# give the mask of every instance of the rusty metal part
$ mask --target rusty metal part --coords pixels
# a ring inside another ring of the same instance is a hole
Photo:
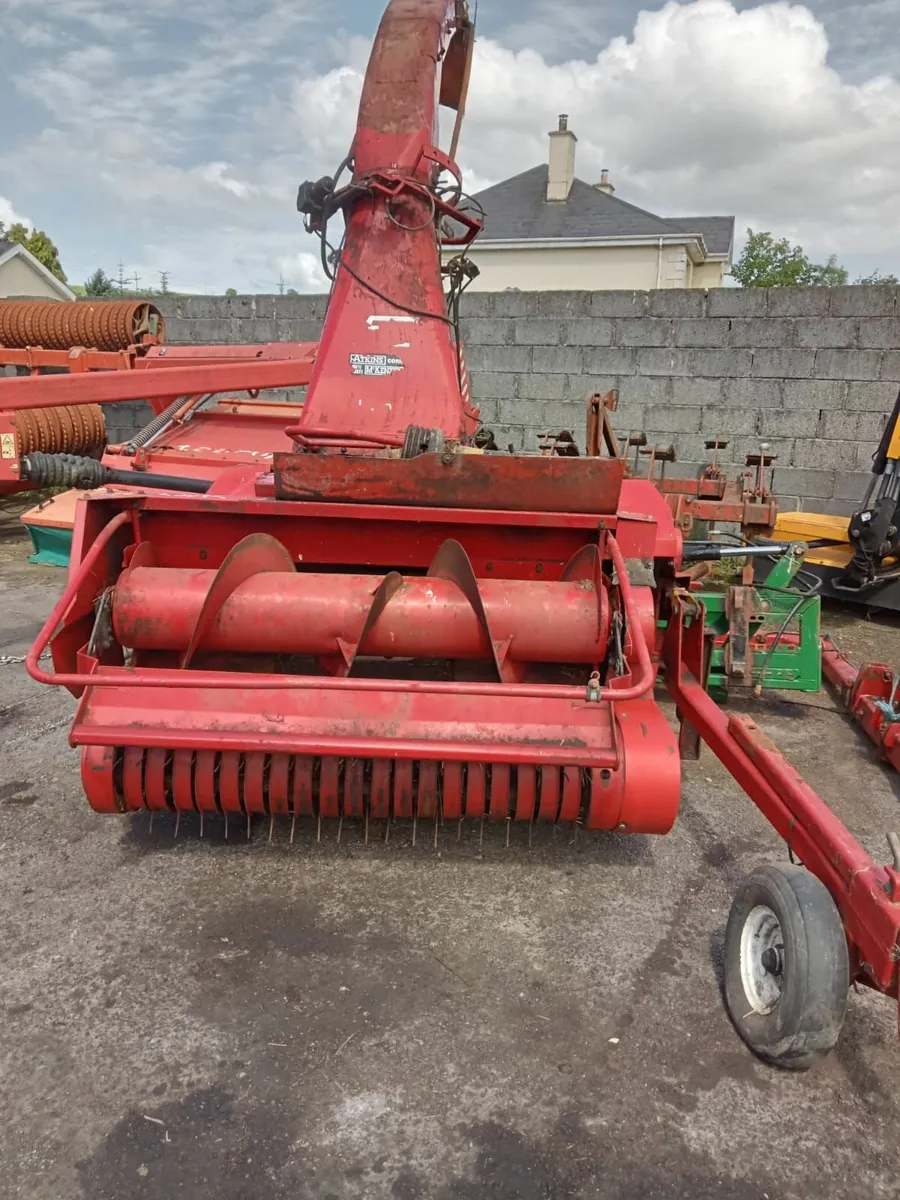
[[[68,407],[36,409],[14,413],[13,420],[19,438],[19,452],[21,456],[37,452],[48,454],[64,453],[68,454],[87,455],[103,450],[106,443],[106,431],[104,413],[98,404]]]
[[[860,725],[874,744],[880,756],[891,764],[895,770],[900,770],[900,711],[897,704],[900,681],[892,668],[885,663],[869,662],[856,669],[827,636],[822,639],[821,653],[823,672],[852,719]]]
[[[458,454],[422,454],[412,459],[304,454],[275,456],[276,495],[281,499],[450,506],[478,509],[500,508],[511,511],[615,512],[624,473],[623,462],[604,458],[532,457],[462,453]]]
[[[148,301],[137,300],[71,302],[33,301],[0,301],[0,345],[15,348],[41,347],[47,349],[64,350],[79,347],[110,352],[124,350],[133,345],[158,344],[164,341],[164,320],[158,309]]]
[[[618,407],[619,395],[618,389],[612,389],[605,394],[594,393],[588,400],[586,435],[586,455],[591,458],[601,455],[605,449],[609,457],[616,459],[623,457],[620,447],[612,428],[609,414],[616,411]]]

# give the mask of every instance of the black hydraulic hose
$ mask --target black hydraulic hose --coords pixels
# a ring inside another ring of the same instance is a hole
[[[213,481],[193,478],[120,470],[108,467],[93,458],[64,454],[47,454],[35,452],[21,458],[21,478],[42,487],[58,487],[90,489],[109,484],[121,484],[142,488],[153,488],[203,494],[209,490]]]
[[[772,542],[764,546],[750,545],[723,545],[719,543],[707,541],[684,541],[683,546],[682,562],[716,561],[721,559],[763,557],[784,554],[790,550],[790,544]]]
[[[892,438],[900,421],[900,389],[890,418],[883,432],[877,451],[873,458],[873,475],[883,475],[887,467],[889,450]]]

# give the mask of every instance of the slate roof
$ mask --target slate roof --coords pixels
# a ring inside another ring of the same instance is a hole
[[[679,233],[694,233],[702,236],[708,253],[727,255],[732,248],[734,217],[663,218],[601,191],[576,178],[565,202],[546,202],[548,167],[545,163],[478,193],[474,198],[486,210],[485,228],[479,244],[497,240],[512,241],[593,238],[652,237],[669,236]]]

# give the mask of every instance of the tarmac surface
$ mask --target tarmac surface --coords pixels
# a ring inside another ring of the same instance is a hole
[[[68,693],[37,686],[16,663],[0,667],[0,1087],[0,1199],[5,1200],[345,1200],[591,1200],[778,1200],[900,1197],[900,1051],[894,1002],[867,992],[853,993],[839,1048],[807,1075],[780,1073],[754,1060],[729,1023],[721,994],[721,947],[731,897],[743,874],[759,863],[787,861],[780,839],[708,751],[685,767],[682,811],[673,834],[660,839],[539,831],[530,849],[523,831],[486,828],[482,847],[476,827],[410,846],[408,833],[366,846],[356,828],[318,844],[308,829],[290,846],[286,828],[254,827],[249,841],[183,820],[176,840],[174,821],[95,816],[82,796],[77,753],[66,744],[74,703]],[[753,714],[880,862],[887,859],[885,831],[900,828],[898,780],[823,693],[754,703]],[[0,514],[0,655],[23,655],[63,585],[62,571],[28,566],[17,522]],[[900,627],[829,614],[825,624],[857,661],[874,656],[900,665]]]

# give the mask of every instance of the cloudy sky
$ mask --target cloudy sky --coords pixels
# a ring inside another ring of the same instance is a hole
[[[120,261],[147,287],[167,270],[172,289],[274,291],[280,277],[298,290],[319,290],[317,255],[293,207],[298,181],[335,170],[352,137],[361,78],[383,0],[162,0],[131,6],[108,0],[0,0],[0,222],[21,217],[46,229],[58,245],[71,282],[80,283],[97,265],[114,274]],[[592,183],[606,165],[621,197],[665,215],[735,213],[739,229],[762,227],[798,240],[815,258],[834,253],[856,275],[878,269],[900,272],[900,0],[811,0],[806,4],[705,0],[643,8],[633,0],[479,0],[478,47],[460,159],[471,192],[542,162],[558,112],[567,112],[579,139],[576,172]]]

